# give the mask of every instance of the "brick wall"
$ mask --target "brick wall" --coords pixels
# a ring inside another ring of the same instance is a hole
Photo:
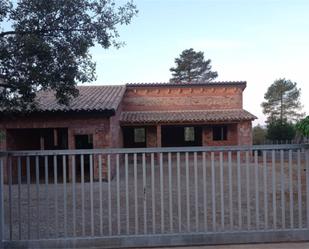
[[[147,147],[157,147],[157,130],[156,126],[149,126],[147,127],[146,128],[146,137]]]
[[[236,123],[234,124],[227,124],[227,140],[221,141],[214,141],[213,138],[212,127],[211,125],[203,127],[203,146],[220,146],[237,145],[238,143],[237,125]]]
[[[122,110],[122,105],[120,105],[116,112],[115,116],[110,117],[110,138],[109,136],[111,147],[118,148],[124,147],[123,146],[123,136],[121,127],[119,121]]]
[[[243,121],[238,124],[238,145],[252,145],[252,125],[251,121]]]
[[[0,121],[0,129],[25,129],[54,128],[68,128],[68,149],[75,149],[75,135],[80,135],[93,134],[93,148],[101,148],[112,147],[111,141],[114,141],[111,139],[110,126],[110,119],[99,114],[97,115],[76,115],[40,116],[25,117],[6,119],[5,122]],[[7,149],[27,149],[27,144],[32,148],[28,141],[20,140],[18,144],[14,144],[14,140],[9,138],[9,132],[6,141],[1,146],[7,147]],[[94,171],[94,177],[98,178],[98,158],[95,156]],[[106,177],[106,159],[104,156],[103,161],[103,176]],[[70,158],[68,177],[71,178],[71,160]]]
[[[5,129],[1,129],[0,127],[0,134],[4,135],[3,136],[3,140],[1,140],[1,135],[0,138],[0,150],[6,150],[6,131]]]
[[[124,111],[140,111],[173,110],[189,110],[196,109],[194,110],[211,109],[237,109],[242,108],[242,89],[239,87],[231,86],[225,87],[195,86],[183,88],[184,87],[161,87],[155,88],[144,88],[140,87],[136,88],[128,88],[124,96],[123,103]]]

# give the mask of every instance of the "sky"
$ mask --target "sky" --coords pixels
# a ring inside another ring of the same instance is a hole
[[[193,0],[135,0],[139,13],[128,26],[119,26],[120,40],[125,42],[125,46],[119,49],[111,48],[107,50],[97,46],[91,50],[94,60],[97,64],[97,79],[95,84],[122,84],[136,82],[168,82],[171,76],[169,69],[175,65],[174,60],[185,49],[191,48],[204,52],[205,59],[212,59],[212,69],[218,72],[218,81],[247,81],[247,87],[244,92],[244,108],[258,117],[254,124],[264,124],[266,118],[262,112],[261,104],[264,100],[264,95],[268,88],[276,79],[285,78],[296,82],[302,93],[301,100],[304,112],[309,113],[309,7],[309,0]]]

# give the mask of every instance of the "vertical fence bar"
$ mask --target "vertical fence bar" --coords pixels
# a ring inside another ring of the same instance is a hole
[[[249,231],[251,228],[251,214],[250,191],[250,184],[251,186],[250,177],[250,168],[249,155],[249,151],[247,151],[245,152],[246,168],[246,183],[247,187],[246,188],[246,193],[247,215],[247,227]]]
[[[203,177],[203,201],[204,219],[204,231],[206,232],[208,229],[207,212],[207,178],[206,161],[206,153],[204,152],[202,152],[202,161],[203,173],[202,171]]]
[[[211,152],[211,174],[212,196],[212,223],[213,231],[216,231],[216,204],[215,187],[215,173],[214,156],[214,152]]]
[[[116,154],[116,188],[117,206],[117,231],[119,236],[121,232],[120,213],[120,174],[119,163],[120,165],[119,158],[119,154]]]
[[[300,150],[297,150],[297,179],[298,197],[298,218],[299,228],[302,228],[302,221],[303,223],[302,214],[302,197],[301,180],[301,157]]]
[[[273,215],[273,228],[276,229],[277,227],[277,215],[276,198],[276,174],[275,165],[276,161],[275,154],[275,150],[272,150],[272,197]]]
[[[138,205],[137,188],[137,155],[138,154],[134,153],[133,157],[134,163],[133,161],[134,171],[134,201],[135,217],[135,234],[138,234],[139,229],[138,224]]]
[[[280,150],[280,169],[281,187],[281,201],[282,223],[282,228],[285,229],[286,227],[285,209],[285,183],[284,162],[284,154],[283,150]]]
[[[37,205],[36,209],[37,215],[36,223],[37,227],[37,237],[39,240],[40,236],[40,205],[39,186],[39,158],[37,155],[35,158],[35,163],[36,171],[35,169],[36,179],[36,191]]]
[[[126,204],[126,232],[128,236],[130,234],[130,230],[129,215],[129,195],[128,174],[128,154],[125,154],[125,188]]]
[[[76,234],[76,164],[75,155],[72,155],[72,208],[73,208],[72,212],[73,230],[73,235],[75,238]]]
[[[100,219],[99,217],[100,234],[102,237],[103,233],[103,201],[102,180],[102,154],[99,154],[98,160],[99,174],[99,215]]]
[[[84,155],[80,155],[81,159],[80,158],[81,162],[81,201],[82,211],[81,209],[82,215],[82,236],[85,236],[85,192],[84,175]]]
[[[154,161],[154,153],[151,153],[151,187],[152,205],[152,232],[155,233],[156,229],[156,225],[155,204],[155,182]]]
[[[4,232],[5,217],[4,216],[4,188],[3,179],[4,181],[3,172],[4,172],[3,167],[4,167],[3,158],[0,157],[0,244],[5,239]]]
[[[237,171],[238,193],[238,211],[239,217],[238,215],[239,221],[238,219],[239,227],[240,231],[242,228],[242,215],[241,198],[241,177],[240,160],[240,151],[237,151]]]
[[[94,236],[94,207],[93,190],[93,154],[89,155],[89,161],[90,185],[90,213],[91,231],[91,236]]]
[[[264,177],[263,175],[264,185],[264,207],[265,221],[264,219],[265,225],[265,230],[269,229],[268,228],[268,196],[267,179],[267,151],[263,151],[263,171]]]
[[[9,166],[8,171],[9,193],[9,239],[12,240],[13,238],[13,214],[12,197],[12,158],[11,156],[9,157],[8,168]]]
[[[178,200],[178,228],[179,234],[182,230],[182,220],[181,215],[182,217],[181,206],[181,189],[180,172],[180,154],[181,153],[177,152],[177,184]]]
[[[229,197],[229,214],[230,230],[233,230],[233,222],[234,224],[233,217],[233,190],[232,173],[232,156],[231,151],[228,151],[228,179]]]
[[[57,237],[59,233],[58,230],[58,192],[57,179],[58,175],[57,170],[57,157],[55,154],[53,158],[54,168],[54,195],[55,213],[55,233]]]
[[[187,229],[189,233],[191,231],[190,224],[190,200],[189,183],[189,156],[188,152],[185,153],[186,169],[186,196],[187,212]]]
[[[199,217],[198,200],[198,178],[197,161],[197,152],[194,152],[194,176],[195,192],[195,211],[196,227],[196,232],[200,231],[199,230]]]
[[[67,188],[66,183],[67,179],[66,166],[66,155],[63,155],[62,162],[63,160],[63,204],[64,212],[63,210],[64,216],[64,236],[67,237]]]
[[[144,220],[144,234],[147,234],[147,206],[146,199],[147,195],[146,174],[146,157],[144,152],[142,155],[142,165],[143,183],[143,202]]]
[[[49,224],[49,222],[49,191],[49,181],[48,164],[48,156],[44,156],[44,163],[45,179],[45,203],[46,219]],[[48,231],[46,232],[49,232],[49,228],[48,226]]]
[[[306,178],[306,218],[307,228],[309,228],[309,149],[307,148],[306,147],[305,154],[305,162]]]
[[[27,183],[27,218],[28,218],[27,222],[27,226],[28,240],[30,240],[31,234],[31,229],[30,231],[31,225],[30,227],[31,221],[31,219],[30,214],[31,216],[30,207],[31,203],[30,196],[30,163],[30,158],[28,155],[26,158],[26,165]]]
[[[163,174],[163,155],[164,154],[160,153],[160,193],[161,197],[160,195],[161,207],[161,233],[164,233],[164,191],[163,193],[164,189]]]
[[[307,224],[307,228],[309,228],[309,150],[308,147],[305,151],[305,159],[306,167],[305,165],[306,169],[306,216]]]
[[[223,178],[223,153],[221,150],[219,153],[219,161],[220,177],[220,194],[221,210],[221,230],[224,230],[225,221],[224,220],[224,195]]]
[[[110,154],[108,154],[107,157],[107,167],[108,187],[107,191],[108,189],[108,227],[109,235],[112,235],[112,214],[111,197],[111,161]]]
[[[172,197],[172,175],[171,154],[169,151],[168,156],[168,173],[169,189],[169,210],[170,216],[169,214],[170,222],[170,232],[173,233],[173,214]]]
[[[259,199],[259,171],[258,156],[258,152],[256,149],[254,154],[255,160],[255,189],[256,207],[256,225],[257,231],[260,227],[260,214],[259,210],[260,206]]]
[[[289,177],[289,190],[290,208],[290,226],[293,230],[294,226],[294,205],[293,188],[293,178],[292,161],[292,150],[289,150],[289,154],[288,155],[289,159],[288,159]]]
[[[21,226],[21,217],[22,219],[21,212],[21,159],[22,158],[18,157],[18,166],[17,164],[18,168],[18,239],[21,240],[21,235],[22,231]],[[0,191],[2,191],[1,189]]]

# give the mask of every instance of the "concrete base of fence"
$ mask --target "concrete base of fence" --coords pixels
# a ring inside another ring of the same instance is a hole
[[[183,234],[146,235],[119,236],[103,237],[76,238],[62,239],[31,240],[27,241],[4,241],[1,248],[43,248],[80,248],[78,249],[85,248],[127,248],[169,246],[182,246],[228,244],[256,243],[271,242],[292,242],[309,241],[309,229],[301,229],[297,230],[287,230],[275,231],[271,230],[263,231],[254,231],[205,233]]]

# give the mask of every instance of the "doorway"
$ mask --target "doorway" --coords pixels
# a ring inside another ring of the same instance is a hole
[[[93,135],[91,134],[84,134],[82,135],[75,135],[75,148],[78,149],[93,149]],[[89,181],[90,179],[90,155],[85,154],[84,156],[83,154],[84,175],[84,179],[85,181]],[[81,155],[77,155],[75,161],[76,159],[76,178],[79,182],[81,179],[81,167],[82,157]],[[92,158],[92,163],[94,163],[94,158]]]

